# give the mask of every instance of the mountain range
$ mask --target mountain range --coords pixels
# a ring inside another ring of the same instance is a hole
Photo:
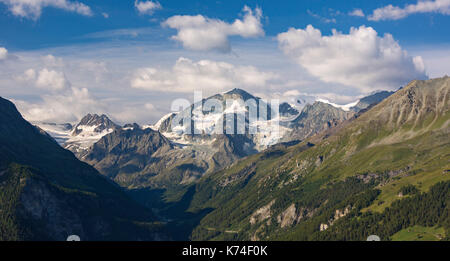
[[[251,134],[247,128],[242,134],[226,134],[226,121],[239,113],[243,115],[253,109],[258,112],[261,106],[265,106],[270,115],[270,106],[260,99],[241,89],[234,89],[224,93],[214,95],[199,102],[182,111],[166,115],[154,125],[142,126],[135,124],[128,124],[122,127],[112,122],[106,115],[88,114],[79,123],[68,129],[69,124],[58,125],[66,129],[55,131],[54,125],[37,123],[37,125],[47,131],[57,139],[63,147],[74,152],[77,157],[93,166],[99,171],[126,188],[159,187],[188,184],[196,181],[204,174],[218,171],[244,157],[260,152],[277,143],[299,141],[337,125],[351,117],[357,109],[345,111],[329,104],[317,101],[311,104],[304,101],[301,112],[287,103],[280,103],[279,108],[280,129],[271,130],[270,119],[258,122],[259,133]],[[225,109],[225,102],[233,101],[231,108],[218,114],[199,110],[196,108],[213,100],[219,101]],[[193,125],[190,133],[186,130],[173,128],[173,124],[191,113],[200,124]],[[237,101],[251,101],[256,101],[252,109]],[[223,132],[218,134],[210,133],[217,126],[223,127]],[[376,103],[381,100],[367,98],[368,102]],[[60,133],[65,133],[66,137],[62,138]],[[245,123],[250,124],[247,117]]]
[[[414,81],[395,92],[377,92],[346,106],[338,106],[322,100],[298,100],[299,106],[283,103],[279,104],[279,115],[273,116],[271,104],[240,89],[214,95],[196,103],[179,112],[170,113],[153,125],[127,124],[119,127],[105,115],[88,114],[77,124],[61,124],[33,122],[34,126],[25,121],[9,101],[1,99],[2,114],[0,129],[0,184],[2,191],[1,227],[5,240],[38,239],[63,240],[67,233],[76,233],[93,240],[125,239],[130,240],[178,239],[207,240],[365,240],[368,235],[377,234],[384,240],[401,240],[404,236],[415,238],[414,228],[424,231],[439,231],[431,237],[438,240],[449,239],[450,199],[449,103],[450,77],[444,77],[425,81]],[[254,124],[249,117],[252,111],[260,115],[262,111],[268,111],[270,116],[257,122],[258,134],[250,131]],[[234,122],[235,126],[240,116],[245,122],[242,132],[226,132],[226,123]],[[179,126],[192,113],[196,123]],[[206,110],[201,105],[214,103],[214,109]],[[214,110],[217,106],[227,108],[219,113]],[[231,107],[227,107],[225,101],[231,101]],[[274,121],[280,124],[274,129]]]

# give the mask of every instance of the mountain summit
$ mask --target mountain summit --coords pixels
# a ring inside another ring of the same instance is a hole
[[[246,91],[242,89],[236,88],[233,89],[224,93],[223,96],[226,99],[235,99],[240,98],[244,100],[245,101],[249,99],[260,99],[252,95]]]
[[[72,135],[75,136],[80,134],[84,131],[92,132],[97,133],[101,133],[106,130],[106,131],[115,129],[120,127],[120,126],[111,121],[105,114],[100,115],[96,114],[87,114],[87,115],[83,117],[79,123],[75,126],[72,132]]]
[[[82,118],[80,122],[73,127],[67,140],[62,144],[65,148],[70,150],[76,154],[80,158],[87,152],[88,148],[107,134],[112,132],[117,129],[122,128],[113,122],[104,114],[100,115],[96,114],[88,114]]]

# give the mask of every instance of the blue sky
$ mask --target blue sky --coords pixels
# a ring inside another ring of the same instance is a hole
[[[263,97],[274,96],[289,100],[298,95],[313,95],[339,103],[351,102],[368,93],[382,89],[395,89],[413,79],[443,76],[450,68],[450,0],[354,1],[315,0],[311,1],[236,0],[220,1],[179,1],[71,0],[51,1],[33,0],[29,6],[21,0],[0,0],[0,95],[14,100],[25,117],[31,120],[60,121],[74,121],[87,112],[107,112],[119,122],[151,123],[170,110],[170,102],[178,97],[190,96],[197,87],[208,95],[233,87],[242,87]],[[74,105],[80,98],[86,102]]]
[[[369,21],[364,18],[346,15],[352,10],[359,8],[368,14],[375,9],[391,4],[402,6],[416,1],[389,1],[384,0],[376,1],[335,1],[325,0],[303,1],[290,0],[278,1],[239,1],[235,0],[221,1],[189,1],[171,0],[159,1],[164,8],[157,11],[152,15],[138,15],[133,0],[102,0],[90,1],[81,1],[92,8],[94,16],[85,16],[50,7],[44,9],[42,14],[37,21],[16,17],[8,11],[8,6],[0,3],[0,18],[1,44],[11,50],[24,50],[89,42],[93,40],[82,37],[92,33],[110,30],[151,27],[160,30],[160,22],[176,14],[195,15],[199,14],[227,21],[233,21],[241,10],[244,4],[253,7],[257,6],[261,7],[266,18],[263,23],[267,35],[274,36],[290,27],[304,27],[311,23],[326,33],[333,28],[343,31],[347,31],[349,27],[362,25],[373,26],[380,34],[391,33],[404,46],[446,44],[450,43],[450,16],[433,13],[417,14],[395,21]],[[327,19],[336,19],[336,22],[328,22],[319,18]],[[110,18],[103,18],[102,13],[108,14]]]

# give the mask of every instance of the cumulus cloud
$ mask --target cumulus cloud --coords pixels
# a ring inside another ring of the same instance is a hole
[[[40,88],[48,89],[53,90],[59,90],[63,89],[67,87],[68,83],[65,76],[62,72],[58,72],[53,70],[49,70],[45,68],[39,72],[39,73],[36,80],[36,86]]]
[[[95,82],[98,83],[105,79],[107,73],[109,73],[109,71],[106,63],[105,62],[97,61],[82,61],[84,62],[80,62],[79,67],[81,71],[88,73],[94,76],[95,78]]]
[[[51,7],[65,10],[70,12],[74,12],[86,16],[92,16],[93,13],[90,7],[82,3],[66,0],[0,0],[3,3],[8,6],[9,10],[13,15],[34,20],[38,19],[41,15],[43,8],[47,7]]]
[[[138,88],[156,91],[171,92],[191,92],[195,90],[209,92],[216,92],[237,87],[243,88],[261,87],[265,85],[268,81],[278,76],[269,72],[262,72],[252,66],[235,66],[228,63],[203,60],[196,62],[186,58],[181,57],[177,61],[172,70],[160,70],[153,68],[141,68],[136,71],[130,85],[134,88]]]
[[[73,87],[59,93],[41,96],[42,101],[34,103],[18,100],[14,100],[14,102],[18,107],[23,116],[29,121],[54,122],[59,123],[70,122],[74,122],[78,120],[88,113],[97,112],[104,112],[104,106],[90,95],[88,89],[84,88],[77,88]]]
[[[363,9],[354,9],[353,11],[349,12],[350,17],[351,16],[364,17],[365,15],[363,11],[361,10]]]
[[[135,2],[135,6],[139,13],[139,14],[144,15],[144,14],[151,15],[157,10],[162,9],[162,7],[160,3],[156,1],[140,1],[136,0]]]
[[[56,57],[50,54],[46,55],[41,57],[41,58],[45,66],[54,67],[62,67],[64,64],[63,59],[59,57]]]
[[[368,19],[372,21],[391,20],[398,20],[406,17],[413,14],[422,13],[438,13],[446,15],[450,15],[450,0],[419,1],[415,4],[411,4],[407,5],[402,8],[397,6],[389,5],[381,8],[375,9]]]
[[[2,47],[0,47],[0,61],[2,60],[6,60],[6,59],[8,56],[8,52],[6,48]]]
[[[27,81],[34,83],[36,87],[47,90],[54,91],[62,90],[70,86],[70,84],[65,77],[64,73],[53,70],[50,70],[46,68],[42,68],[39,72],[33,69],[29,69],[24,72],[18,79],[20,80]]]
[[[22,79],[28,81],[34,81],[36,78],[36,71],[33,69],[29,69],[27,70],[26,70],[21,78]]]
[[[114,121],[122,123],[127,123],[142,122],[143,119],[146,119],[146,124],[150,123],[149,119],[156,114],[157,115],[162,113],[151,103],[145,103],[143,104],[125,104],[120,107],[120,110],[114,110],[114,108],[111,108],[110,112],[112,112],[112,116]]]
[[[261,23],[262,11],[259,7],[253,10],[246,5],[243,9],[244,14],[243,19],[237,19],[231,24],[221,20],[208,18],[201,15],[193,16],[183,15],[185,16],[174,16],[167,19],[163,24],[163,25],[177,30],[179,32],[171,39],[181,42],[186,49],[194,50],[198,51],[213,50],[224,52],[230,52],[231,48],[228,37],[233,36],[240,36],[246,38],[262,36],[265,34]]]
[[[351,28],[349,34],[344,34],[333,30],[331,36],[323,36],[320,30],[309,25],[304,29],[291,29],[277,36],[280,48],[287,56],[291,57],[311,74],[325,82],[342,84],[360,89],[362,91],[368,91],[382,89],[394,89],[411,80],[419,78],[426,78],[424,64],[421,57],[410,57],[393,38],[389,33],[381,37],[373,28],[362,26],[358,28]]]

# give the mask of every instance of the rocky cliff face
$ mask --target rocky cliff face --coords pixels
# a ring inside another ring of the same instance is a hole
[[[394,92],[388,91],[380,91],[382,92],[377,92],[361,99],[360,100],[354,107],[351,107],[351,110],[357,112],[362,111],[360,110],[366,109],[379,103],[393,94],[394,94]]]
[[[171,129],[172,123],[177,114],[175,113],[171,113],[167,115],[166,115],[162,118],[158,122],[155,126],[156,127],[154,128],[163,133],[168,133],[172,132],[172,127]]]
[[[295,140],[303,140],[316,134],[324,131],[334,127],[347,120],[351,118],[355,114],[352,112],[348,112],[341,109],[325,103],[320,102],[316,102],[311,105],[306,105],[298,117],[292,121],[289,126],[293,129],[289,135],[284,136],[284,141]]]
[[[299,113],[299,111],[291,106],[291,105],[285,102],[279,105],[279,112],[281,117],[292,118],[290,117],[297,116]]]
[[[150,129],[132,128],[134,129],[118,129],[111,133],[103,137],[90,148],[89,153],[84,156],[83,160],[95,167],[101,172],[109,177],[114,179],[119,173],[136,173],[142,171],[145,167],[158,159],[168,152],[173,149],[171,142],[157,131]]]

